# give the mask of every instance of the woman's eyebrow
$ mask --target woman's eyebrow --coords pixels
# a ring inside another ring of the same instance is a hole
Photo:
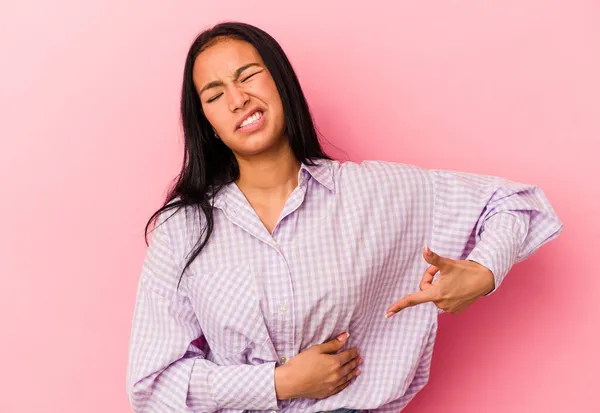
[[[241,74],[242,72],[251,67],[256,66],[261,66],[260,64],[253,62],[254,63],[249,63],[242,66],[235,70],[234,75],[234,79],[237,80]],[[223,86],[223,82],[221,81],[212,81],[208,83],[199,91],[198,95],[200,95],[205,91],[211,88],[222,86]]]

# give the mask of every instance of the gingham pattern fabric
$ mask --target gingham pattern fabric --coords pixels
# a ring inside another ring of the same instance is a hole
[[[404,310],[388,320],[384,318],[385,309],[402,297],[418,290],[421,277],[428,265],[422,257],[422,247],[428,245],[436,253],[453,259],[472,259],[493,270],[497,287],[514,263],[524,259],[561,232],[562,226],[540,188],[493,177],[448,171],[428,170],[409,165],[378,161],[352,162],[322,161],[316,166],[301,165],[297,186],[289,198],[272,235],[268,232],[236,184],[230,184],[214,198],[215,229],[209,243],[185,274],[177,291],[179,274],[202,229],[200,215],[190,208],[164,214],[152,236],[139,281],[130,345],[127,390],[134,412],[214,412],[275,411],[311,413],[345,408],[398,413],[428,381],[439,311],[431,302]],[[360,376],[343,392],[322,400],[297,399],[277,402],[274,385],[274,369],[309,347],[326,341],[345,331],[351,335],[345,348],[358,346],[364,359]]]

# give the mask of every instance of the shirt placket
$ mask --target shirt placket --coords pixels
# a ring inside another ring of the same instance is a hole
[[[265,244],[269,250],[266,269],[259,275],[263,278],[262,282],[267,303],[271,338],[278,358],[277,366],[283,365],[296,355],[298,345],[295,341],[297,324],[296,316],[298,312],[294,298],[293,279],[293,263],[289,262],[281,247],[291,240],[295,226],[295,222],[298,218],[297,210],[303,203],[308,185],[308,178],[305,173],[299,172],[298,187],[293,191],[284,207],[272,234],[269,234],[257,215],[238,188],[234,187],[227,195],[227,205],[225,209],[228,219]],[[283,401],[279,404],[283,407],[289,406],[291,401]]]
[[[295,341],[297,324],[296,316],[298,312],[294,298],[294,270],[293,265],[285,255],[283,247],[291,240],[298,215],[297,210],[302,204],[306,194],[307,178],[302,172],[299,176],[298,186],[287,201],[277,224],[274,229],[272,236],[276,253],[272,256],[273,266],[276,270],[271,273],[272,278],[266,283],[273,290],[269,299],[273,304],[271,313],[276,327],[276,341],[275,348],[279,358],[278,366],[285,364],[296,355],[298,345]],[[283,409],[290,405],[291,401],[282,401],[280,404]]]

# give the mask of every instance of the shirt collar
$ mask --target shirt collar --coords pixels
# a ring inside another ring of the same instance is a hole
[[[299,174],[299,185],[307,178],[305,174],[308,174],[320,184],[327,188],[327,189],[335,193],[335,183],[333,177],[333,169],[331,163],[333,161],[326,159],[318,159],[313,161],[314,165],[309,165],[305,163],[301,163]],[[219,207],[223,207],[229,191],[231,191],[231,187],[235,183],[231,183],[224,186],[214,198],[214,206]]]
[[[335,193],[335,183],[333,177],[333,169],[331,165],[331,160],[325,159],[318,159],[313,161],[314,165],[310,165],[303,163],[301,165],[301,170],[305,171],[311,175],[311,177],[331,191]]]

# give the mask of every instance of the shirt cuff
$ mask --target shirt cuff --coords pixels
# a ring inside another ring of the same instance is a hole
[[[279,410],[274,381],[275,362],[270,362],[259,365],[246,365],[220,366],[212,371],[208,378],[210,390],[217,405],[221,408],[234,408],[248,410]]]
[[[509,271],[517,260],[522,245],[527,233],[527,223],[522,217],[508,213],[499,213],[492,216],[485,222],[483,231],[473,250],[469,254],[466,259],[476,262],[486,267],[493,273],[495,285],[493,290],[489,294],[493,293],[500,285]]]

